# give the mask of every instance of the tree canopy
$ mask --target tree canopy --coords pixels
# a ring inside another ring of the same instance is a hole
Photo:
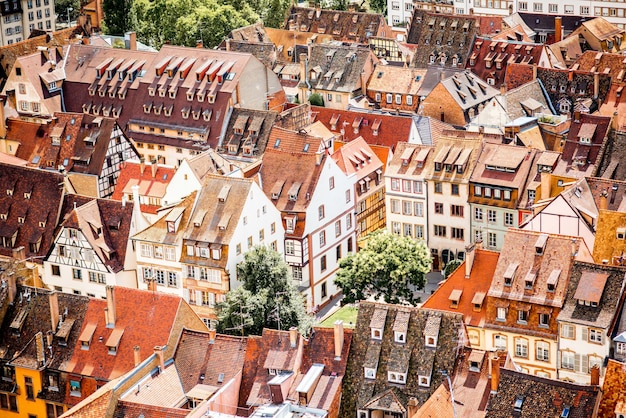
[[[263,328],[286,329],[296,326],[302,334],[307,334],[312,324],[312,320],[306,313],[302,296],[294,284],[288,267],[279,253],[265,246],[257,246],[244,255],[244,261],[237,266],[238,277],[243,285],[228,293],[225,302],[217,304],[218,318],[218,332],[237,335],[261,335]]]
[[[213,47],[219,45],[228,33],[234,29],[254,23],[260,17],[248,3],[238,0],[199,0],[193,2],[189,0],[134,0],[133,12],[136,16],[136,29],[138,38],[149,45],[158,48],[167,42],[177,45],[190,46],[195,46],[197,40],[202,40],[205,47]],[[106,0],[110,1],[123,1],[121,0]]]
[[[102,6],[104,17],[103,28],[105,33],[115,35],[123,35],[127,32],[135,29],[137,24],[135,11],[133,5],[133,0],[104,0]],[[69,3],[67,7],[72,6]]]
[[[414,296],[414,290],[421,289],[425,286],[425,273],[429,272],[431,260],[429,252],[424,242],[393,234],[386,230],[381,230],[368,235],[361,250],[344,258],[340,262],[335,281],[338,287],[342,289],[344,296],[342,303],[353,303],[373,296],[377,299],[382,298],[388,303],[409,303],[414,305],[420,300]]]

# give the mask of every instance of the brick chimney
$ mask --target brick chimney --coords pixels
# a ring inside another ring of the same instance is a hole
[[[152,162],[151,165],[151,174],[152,178],[154,178],[156,177],[156,173],[158,169],[157,163],[156,162]]]
[[[419,404],[418,400],[414,397],[409,398],[408,407],[408,418],[411,418],[416,415],[419,409]]]
[[[36,334],[35,338],[36,346],[36,352],[38,367],[43,367],[45,364],[46,359],[45,358],[45,348],[44,343],[43,334],[41,331]]]
[[[116,312],[115,297],[114,286],[106,286],[106,294],[107,300],[106,298],[107,307],[105,308],[106,316],[106,324],[107,328],[114,328],[116,321]]]
[[[24,261],[26,258],[25,247],[21,246],[12,249],[12,258],[17,261]]]
[[[145,168],[145,159],[146,158],[142,157],[140,159],[140,174],[143,175]]]
[[[608,208],[608,194],[606,190],[601,192],[599,202],[599,210],[607,210]]]
[[[6,96],[4,95],[0,95],[0,138],[6,138],[6,134],[7,130],[6,125],[6,120],[5,116],[4,107],[6,100]]]
[[[134,360],[134,365],[137,366],[141,361],[140,351],[140,347],[139,345],[135,345],[133,348]]]
[[[563,34],[562,27],[562,20],[561,16],[556,16],[555,19],[555,42],[560,42],[562,39],[562,32]]]
[[[600,382],[600,369],[598,365],[594,365],[591,369],[590,372],[591,376],[591,380],[590,384],[593,386],[599,386]]]
[[[209,342],[210,344],[214,344],[216,339],[216,330],[214,329],[209,329],[208,334],[209,332]]]
[[[291,348],[295,348],[297,345],[298,333],[299,335],[298,330],[296,327],[291,327],[289,330],[289,336],[290,346]]]
[[[467,246],[466,247],[465,271],[465,279],[469,279],[472,270],[475,257],[475,254],[476,244],[474,243]]]
[[[58,300],[58,296],[56,291],[52,291],[49,295],[49,303],[51,318],[51,328],[53,332],[56,332],[59,321],[59,313]]]
[[[491,372],[491,393],[497,393],[499,384],[500,376],[500,362],[499,358],[496,354],[494,357],[489,359]]]
[[[335,360],[341,360],[341,356],[344,342],[344,337],[343,320],[338,320],[334,322],[334,348]]]
[[[163,351],[164,347],[162,346],[155,346],[154,349],[154,353],[156,354],[159,364],[161,371],[163,371],[165,367],[164,364],[164,355]]]
[[[131,50],[137,50],[137,45],[136,32],[132,31],[131,31],[124,33],[125,47],[126,49]]]

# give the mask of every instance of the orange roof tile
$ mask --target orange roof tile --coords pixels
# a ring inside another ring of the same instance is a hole
[[[451,274],[448,278],[424,303],[423,308],[427,308],[453,312],[458,312],[463,314],[466,325],[473,326],[480,326],[484,320],[486,315],[486,309],[482,309],[478,313],[474,309],[474,302],[476,297],[482,295],[484,300],[484,295],[488,292],[497,263],[499,252],[480,249],[476,249],[473,264],[469,278],[465,278],[465,268],[467,261],[463,262],[460,267]],[[460,290],[462,293],[456,308],[451,307],[450,294],[456,290]]]
[[[81,345],[77,345],[67,368],[69,373],[86,375],[101,379],[110,380],[127,372],[134,367],[134,346],[139,345],[143,348],[141,352],[143,356],[142,361],[150,355],[153,347],[167,345],[181,301],[179,297],[171,295],[121,287],[114,287],[113,291],[116,320],[113,328],[108,328],[105,322],[104,310],[107,306],[107,300],[91,299],[83,323],[85,328],[91,324],[97,324],[88,350],[82,349]],[[117,330],[124,330],[115,354],[109,354],[109,348],[106,343]]]
[[[131,186],[136,184],[140,186],[139,194],[140,196],[160,198],[164,196],[166,187],[173,177],[176,170],[172,167],[157,165],[156,172],[152,175],[152,168],[150,164],[146,164],[142,172],[141,164],[131,161],[122,163],[117,184],[111,199],[121,201],[123,196],[128,193]],[[147,213],[156,214],[161,205],[150,205],[142,203],[140,206],[142,212]]]

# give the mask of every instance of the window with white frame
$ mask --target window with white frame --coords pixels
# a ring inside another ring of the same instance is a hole
[[[507,348],[507,337],[504,335],[497,334],[493,336],[494,346],[494,348],[501,350],[506,350]]]
[[[536,12],[542,12],[543,10],[543,4],[541,3],[533,3],[533,11]]]
[[[513,226],[514,224],[514,214],[508,212],[504,214],[504,224],[507,226]]]
[[[561,354],[561,368],[568,370],[574,370],[575,368],[575,353],[568,351],[562,351]]]
[[[400,200],[398,199],[390,199],[390,209],[391,213],[399,214],[400,212]]]
[[[341,220],[337,220],[335,223],[335,233],[336,237],[339,237],[341,234]]]
[[[528,340],[524,338],[516,338],[515,341],[515,356],[517,357],[528,358]]]
[[[423,202],[415,202],[414,205],[414,216],[422,217],[424,216],[423,211]]]
[[[560,334],[561,338],[570,339],[574,339],[575,337],[575,329],[574,325],[568,324],[561,324],[560,330]]]
[[[536,344],[536,360],[541,361],[545,361],[545,362],[549,361],[549,354],[550,346],[548,342],[541,341],[537,341]]]
[[[496,313],[496,320],[499,321],[505,321],[506,319],[507,312],[506,308],[502,307],[498,307]]]
[[[319,243],[320,247],[321,247],[325,246],[326,242],[325,237],[325,231],[321,231],[319,234]]]
[[[497,245],[497,234],[495,233],[489,232],[488,235],[488,246],[491,248],[495,248]]]
[[[601,344],[603,339],[603,334],[602,330],[596,329],[589,329],[588,338],[589,341]]]
[[[152,246],[148,244],[142,244],[140,245],[141,253],[142,257],[151,258],[152,256]]]

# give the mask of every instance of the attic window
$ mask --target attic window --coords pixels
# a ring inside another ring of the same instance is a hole
[[[534,285],[537,275],[537,271],[533,269],[531,269],[527,274],[525,278],[525,289],[532,289]]]
[[[430,377],[428,376],[419,376],[418,378],[418,382],[419,386],[426,387],[430,387]]]
[[[522,397],[517,397],[514,404],[514,411],[519,412],[521,412],[523,406],[524,398]]]
[[[450,294],[449,298],[450,302],[450,307],[453,308],[458,308],[458,307],[462,293],[462,290],[458,289],[454,289]]]
[[[504,284],[507,286],[511,286],[517,269],[519,265],[519,263],[511,263],[507,268],[507,269],[504,274]]]
[[[535,244],[535,254],[538,255],[543,255],[545,248],[547,242],[548,236],[547,234],[540,234]]]
[[[90,344],[94,333],[96,328],[96,324],[94,323],[90,323],[85,326],[85,327],[83,331],[79,337],[79,341],[81,344],[81,349],[84,350],[89,350]]]
[[[626,236],[626,229],[625,227],[621,227],[616,229],[616,239],[620,240],[624,240]]]
[[[375,379],[376,373],[376,369],[374,368],[370,368],[364,367],[364,377],[367,379]]]
[[[382,340],[382,329],[378,328],[371,328],[371,338],[377,340]]]
[[[394,383],[405,384],[406,382],[406,373],[388,372],[388,380],[390,383]]]
[[[108,347],[108,354],[112,355],[116,355],[117,354],[117,350],[119,346],[120,341],[123,334],[123,329],[115,328],[111,333],[109,337],[106,342],[106,346]]]

